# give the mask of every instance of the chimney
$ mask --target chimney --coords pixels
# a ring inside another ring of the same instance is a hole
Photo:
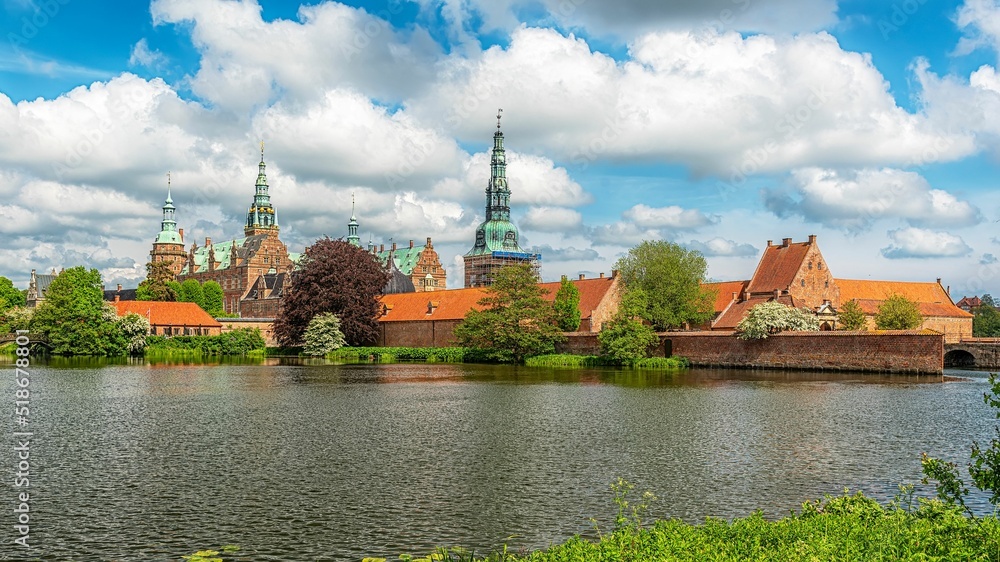
[[[583,273],[579,274],[578,279],[582,281],[583,280],[585,279],[585,274],[581,274]]]
[[[775,289],[774,292],[774,298],[777,300],[780,296],[781,292],[779,289]]]
[[[119,282],[119,284],[117,284],[117,290],[119,293],[122,289],[122,286]]]
[[[946,292],[950,298],[950,285],[946,287]]]
[[[391,249],[394,253],[396,251],[397,247],[397,243],[393,242],[392,245]]]
[[[208,247],[212,245],[212,243],[211,238],[207,237],[205,239],[205,246]]]
[[[936,281],[937,284],[941,285],[942,278],[941,280],[941,278],[937,278]]]
[[[432,244],[432,240],[431,237],[427,237],[426,240],[426,247],[429,248],[433,248]]]
[[[611,276],[613,278],[617,277],[618,273],[618,270],[616,269],[612,269]]]
[[[792,238],[783,238],[782,241],[782,247],[788,247],[792,241]]]
[[[411,238],[411,240],[409,240],[409,247],[411,250],[414,246],[414,242]]]
[[[604,272],[600,272],[599,274],[599,278],[603,279],[605,276]]]
[[[384,244],[380,244],[379,247],[379,253],[384,252]]]
[[[183,243],[184,239],[184,229],[182,228],[178,230],[181,243]]]
[[[772,245],[772,240],[767,240],[767,247],[773,246]]]
[[[816,242],[816,235],[812,234],[814,235],[809,235],[808,239],[809,243],[809,244],[814,245]]]
[[[738,292],[732,292],[732,301],[734,301],[735,302],[737,300]]]

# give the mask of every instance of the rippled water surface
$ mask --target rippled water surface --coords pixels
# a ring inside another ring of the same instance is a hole
[[[505,543],[515,548],[536,548],[594,531],[593,517],[605,529],[614,515],[609,484],[620,476],[657,495],[651,514],[697,522],[708,516],[732,518],[760,509],[776,518],[807,501],[851,487],[888,501],[901,483],[918,482],[920,451],[964,462],[973,439],[988,441],[995,420],[981,399],[987,386],[983,373],[938,378],[694,370],[679,375],[598,370],[577,371],[462,365],[331,365],[275,362],[255,365],[173,365],[35,366],[32,370],[32,541],[41,560],[179,560],[182,554],[230,543],[240,545],[249,560],[320,561],[428,552],[432,547],[463,545],[484,553]],[[13,401],[13,377],[1,378],[2,403]],[[4,474],[15,466],[10,445],[0,451]],[[14,492],[6,478],[2,505],[13,506]],[[7,548],[10,531],[6,531],[0,560],[16,560]],[[14,521],[6,508],[3,529]],[[988,510],[980,496],[976,508]]]

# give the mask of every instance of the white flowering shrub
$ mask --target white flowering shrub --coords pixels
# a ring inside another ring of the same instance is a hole
[[[819,331],[820,323],[816,315],[807,309],[798,309],[790,307],[775,301],[754,305],[736,327],[738,338],[745,340],[751,340],[764,339],[771,335],[784,331]]]

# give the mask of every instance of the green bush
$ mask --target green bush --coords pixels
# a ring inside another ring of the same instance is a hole
[[[545,549],[526,553],[513,553],[506,548],[485,557],[476,557],[461,549],[440,549],[432,555],[419,559],[458,562],[564,562],[569,561],[606,562],[659,560],[700,562],[707,560],[724,562],[754,560],[805,562],[833,560],[858,560],[884,562],[903,560],[997,560],[1000,552],[1000,522],[994,517],[977,518],[965,517],[961,509],[936,500],[921,499],[915,508],[907,510],[898,505],[883,506],[860,493],[831,497],[803,504],[801,513],[770,522],[759,512],[731,521],[709,518],[704,523],[694,525],[675,519],[659,520],[650,524],[644,521],[649,505],[656,498],[647,493],[637,502],[627,497],[633,487],[621,480],[613,488],[617,507],[614,528],[609,532],[598,531],[598,540],[589,540],[578,536]],[[404,554],[400,559],[419,560]]]
[[[385,363],[394,362],[423,362],[460,363],[469,361],[478,355],[465,348],[455,347],[434,348],[430,347],[343,347],[326,355],[327,359],[354,362],[362,362],[369,361]]]
[[[215,336],[175,336],[169,337],[153,335],[146,337],[147,355],[167,350],[184,350],[209,355],[246,355],[255,350],[263,351],[265,347],[265,342],[258,328],[241,328]]]

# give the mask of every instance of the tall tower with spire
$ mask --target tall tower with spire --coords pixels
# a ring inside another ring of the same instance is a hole
[[[348,224],[348,233],[347,242],[357,247],[361,247],[360,238],[358,235],[358,230],[359,224],[355,215],[355,199],[352,193],[352,212],[350,220]]]
[[[506,161],[504,145],[504,135],[501,129],[502,108],[497,115],[497,129],[493,137],[494,143],[491,155],[491,176],[486,189],[485,219],[476,230],[476,238],[473,248],[464,256],[465,268],[465,287],[491,286],[494,271],[506,265],[527,264],[537,270],[540,255],[526,252],[520,248],[518,229],[510,219],[510,198],[511,194],[506,176]]]
[[[261,234],[277,233],[279,229],[276,216],[276,211],[271,204],[268,185],[265,171],[266,165],[264,159],[264,144],[262,140],[261,145],[261,159],[259,163],[259,171],[255,186],[255,195],[247,214],[247,219],[244,231],[247,237]]]
[[[150,262],[169,262],[171,270],[175,275],[179,273],[183,267],[186,256],[183,239],[183,230],[178,230],[176,225],[175,214],[176,209],[171,196],[171,180],[170,175],[168,171],[168,193],[162,209],[163,215],[161,223],[161,230],[154,241],[150,257]]]

